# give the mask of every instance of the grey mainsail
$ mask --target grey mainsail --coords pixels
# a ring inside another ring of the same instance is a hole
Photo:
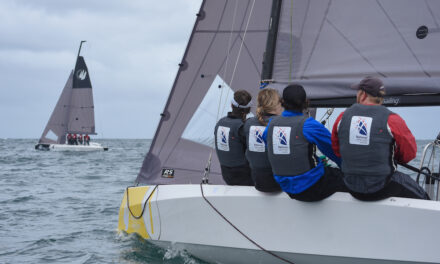
[[[437,49],[440,45],[440,1],[396,0],[295,0],[289,1],[269,0],[205,0],[202,4],[186,50],[151,146],[135,182],[153,184],[200,183],[210,155],[212,154],[209,179],[211,183],[223,183],[217,158],[210,145],[200,141],[188,139],[185,132],[196,123],[203,124],[192,131],[208,131],[213,139],[213,129],[206,120],[195,118],[200,112],[209,112],[201,107],[210,95],[216,77],[221,78],[232,90],[247,89],[254,97],[258,93],[261,82],[281,91],[289,82],[302,83],[313,106],[347,106],[354,102],[355,92],[348,87],[367,75],[382,77],[387,88],[388,96],[384,101],[390,105],[405,106],[440,105],[440,53]]]
[[[42,135],[40,138],[39,143],[46,144],[61,144],[65,143],[68,124],[67,120],[68,120],[73,80],[73,72],[71,72],[59,99],[44,130]]]
[[[440,100],[440,68],[438,47],[440,43],[440,2],[433,0],[420,1],[414,0],[388,0],[384,1],[374,0],[358,1],[336,0],[312,1],[295,0],[282,2],[272,79],[276,81],[276,86],[282,89],[289,82],[301,83],[307,91],[308,98],[319,106],[320,99],[327,100],[332,105],[347,105],[346,101],[339,99],[350,97],[354,100],[354,92],[347,88],[366,75],[381,77],[385,84],[390,104],[407,105],[438,105]]]
[[[85,134],[95,134],[94,108],[92,88],[88,70],[83,57],[78,54],[75,68],[71,73],[68,80],[56,105],[39,141],[42,144],[64,144],[66,141],[66,134],[70,133]],[[80,51],[82,43],[81,43],[79,51]]]

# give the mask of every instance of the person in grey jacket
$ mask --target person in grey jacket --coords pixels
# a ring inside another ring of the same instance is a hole
[[[271,166],[268,157],[267,149],[263,139],[263,133],[270,118],[280,115],[283,110],[280,96],[277,90],[269,88],[267,88],[260,91],[257,98],[258,104],[256,111],[256,116],[246,120],[243,126],[243,133],[245,137],[245,141],[247,146],[245,154],[251,169],[251,174],[257,190],[264,192],[272,192],[281,191],[279,184],[274,179]]]
[[[232,111],[228,112],[227,116],[220,119],[216,125],[214,131],[216,152],[221,166],[221,170],[224,181],[229,185],[242,185],[253,186],[254,183],[251,177],[251,171],[247,160],[245,154],[246,145],[243,139],[243,136],[240,131],[248,113],[250,112],[251,99],[252,99],[251,95],[245,90],[240,90],[235,92],[231,103]]]

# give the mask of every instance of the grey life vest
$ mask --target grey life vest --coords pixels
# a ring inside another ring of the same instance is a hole
[[[281,176],[293,176],[302,174],[310,170],[316,166],[315,151],[315,146],[306,140],[303,134],[303,126],[308,117],[302,115],[300,116],[293,116],[289,117],[281,116],[274,117],[269,124],[267,136],[267,141],[268,157],[274,174]]]
[[[263,139],[263,133],[266,127],[260,123],[257,117],[254,117],[247,119],[243,126],[243,133],[245,134],[247,146],[245,154],[251,168],[254,169],[262,168],[266,168],[270,169],[271,167],[268,158],[265,143]],[[269,117],[265,117],[266,121]]]
[[[225,117],[220,119],[216,125],[214,130],[216,151],[220,164],[224,166],[231,167],[237,167],[247,165],[248,163],[245,157],[245,144],[240,137],[239,130],[243,123],[242,119],[237,118]]]
[[[394,161],[394,140],[387,127],[388,117],[392,112],[385,107],[380,105],[367,105],[355,104],[345,111],[339,125],[338,132],[339,144],[342,161],[341,169],[344,174],[344,180],[348,188],[353,191],[361,193],[370,193],[378,191],[383,188],[388,181],[395,170]]]

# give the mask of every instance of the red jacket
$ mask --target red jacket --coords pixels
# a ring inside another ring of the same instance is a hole
[[[416,157],[417,149],[417,145],[414,137],[403,119],[397,114],[391,114],[388,118],[388,126],[391,133],[395,141],[395,155],[394,157],[397,162],[403,163],[407,163]],[[335,122],[332,131],[332,147],[336,156],[341,157],[339,149],[338,127],[344,112],[342,112],[338,117]]]

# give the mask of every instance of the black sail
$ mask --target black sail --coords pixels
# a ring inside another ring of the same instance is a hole
[[[68,133],[89,134],[95,134],[94,108],[93,99],[92,87],[88,70],[83,57],[79,56],[77,60],[74,72],[73,83],[70,105],[70,111],[68,121]]]

